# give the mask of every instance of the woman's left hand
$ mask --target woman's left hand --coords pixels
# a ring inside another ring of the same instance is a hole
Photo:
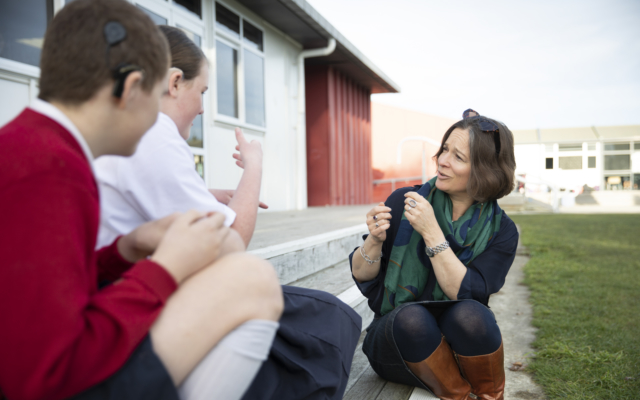
[[[415,192],[409,192],[405,194],[405,216],[412,226],[424,239],[427,245],[432,247],[444,241],[444,235],[438,224],[431,204],[422,196]]]

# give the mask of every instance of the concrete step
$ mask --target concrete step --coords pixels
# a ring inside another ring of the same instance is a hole
[[[248,251],[250,253],[268,260],[273,264],[278,274],[281,284],[288,284],[306,277],[345,260],[355,247],[359,246],[362,242],[362,235],[367,232],[366,224],[362,224],[302,238]]]

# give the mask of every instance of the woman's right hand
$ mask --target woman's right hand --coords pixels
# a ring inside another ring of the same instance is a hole
[[[171,225],[162,239],[151,259],[166,269],[175,279],[179,283],[211,263],[219,256],[222,244],[230,233],[230,228],[224,226],[225,216],[220,213],[212,213],[204,214],[194,210],[190,210],[177,218]]]
[[[370,234],[369,238],[370,238],[376,242],[381,243],[386,239],[386,232],[390,226],[391,214],[391,208],[387,207],[383,202],[381,202],[368,212],[366,221]]]

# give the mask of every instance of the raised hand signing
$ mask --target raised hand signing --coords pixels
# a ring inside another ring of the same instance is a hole
[[[415,192],[407,192],[405,195],[405,216],[412,226],[424,239],[427,245],[433,246],[444,241],[444,235],[438,224],[431,204],[422,196]]]
[[[238,144],[235,149],[239,153],[234,153],[233,157],[236,161],[236,165],[244,169],[252,165],[262,166],[262,162],[263,154],[260,142],[256,140],[252,140],[251,142],[247,141],[240,128],[235,128],[235,133]]]

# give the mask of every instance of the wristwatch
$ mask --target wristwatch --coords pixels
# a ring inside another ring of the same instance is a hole
[[[434,257],[434,256],[450,247],[449,242],[445,240],[444,242],[432,248],[427,245],[425,247],[425,253],[430,257]]]

